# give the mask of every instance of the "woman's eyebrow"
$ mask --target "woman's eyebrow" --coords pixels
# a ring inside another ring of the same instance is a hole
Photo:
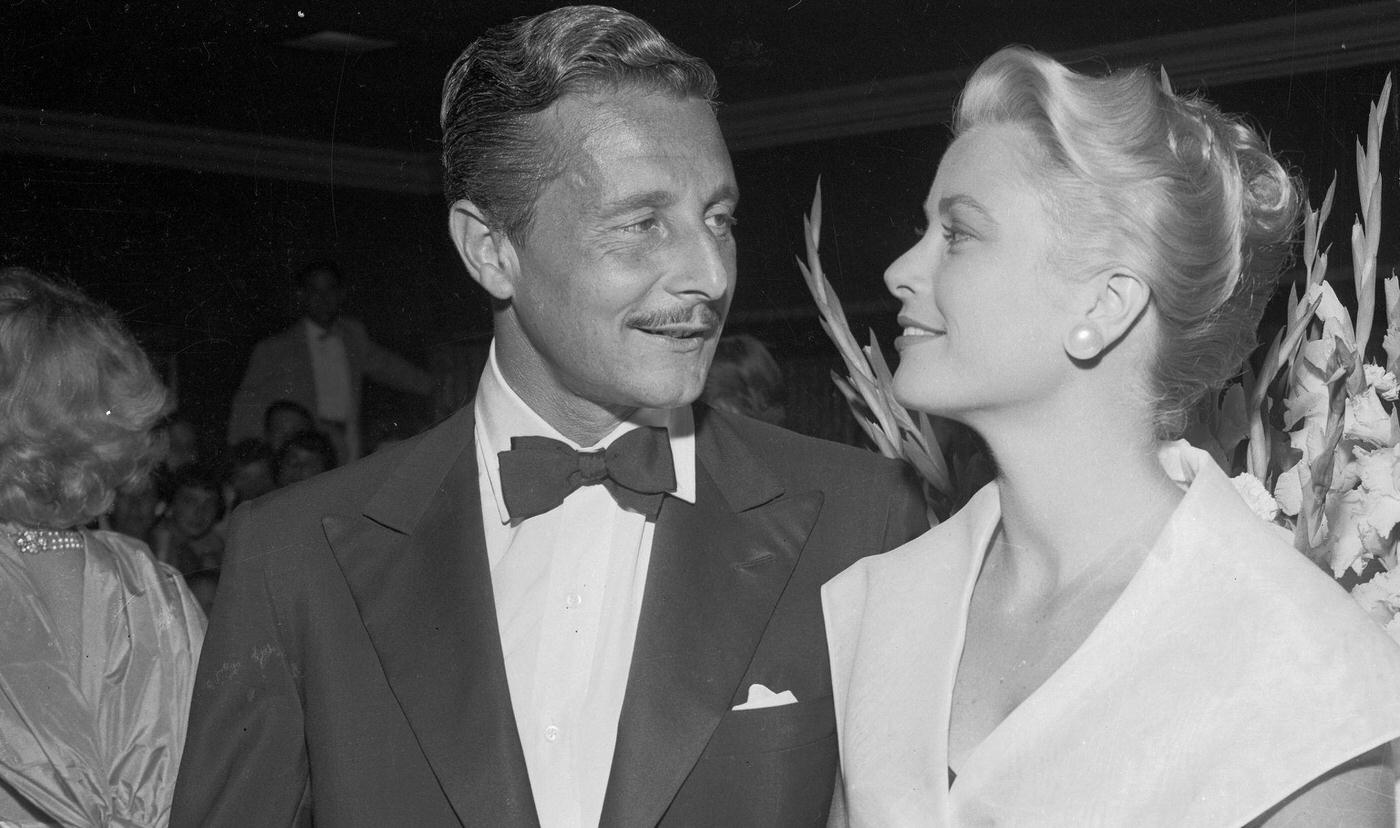
[[[977,200],[968,195],[958,194],[941,198],[938,203],[938,215],[945,215],[955,207],[960,207],[974,211],[993,224],[997,223],[995,219],[986,208],[981,205]]]

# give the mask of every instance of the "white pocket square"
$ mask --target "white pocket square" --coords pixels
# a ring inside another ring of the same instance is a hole
[[[789,690],[776,693],[764,685],[755,683],[749,688],[747,700],[743,703],[732,708],[734,711],[759,709],[793,704],[797,702],[795,695]]]

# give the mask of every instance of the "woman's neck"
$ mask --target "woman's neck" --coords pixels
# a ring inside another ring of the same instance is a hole
[[[1008,587],[1028,598],[1053,596],[1114,564],[1125,563],[1136,569],[1130,558],[1144,558],[1183,495],[1157,461],[1158,444],[1147,429],[1120,418],[1107,416],[1059,420],[1068,426],[994,430],[985,434],[996,458],[1002,515],[1001,541],[1007,547]]]

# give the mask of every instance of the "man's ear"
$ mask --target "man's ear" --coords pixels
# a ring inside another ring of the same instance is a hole
[[[1085,317],[1103,332],[1106,347],[1111,347],[1123,338],[1143,315],[1151,299],[1151,290],[1146,281],[1134,272],[1119,267],[1099,274],[1090,281],[1097,287],[1092,306]]]
[[[514,292],[514,281],[518,274],[518,263],[512,243],[500,229],[494,229],[486,220],[483,212],[471,200],[461,199],[451,205],[449,215],[449,231],[460,256],[472,277],[495,299],[503,301],[510,299]]]

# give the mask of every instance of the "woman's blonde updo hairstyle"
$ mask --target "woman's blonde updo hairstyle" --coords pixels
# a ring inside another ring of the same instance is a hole
[[[1147,386],[1155,402],[1155,423],[1160,437],[1179,437],[1190,408],[1210,389],[1220,387],[1237,373],[1255,345],[1255,331],[1289,249],[1300,204],[1299,189],[1254,129],[1202,100],[1173,94],[1156,75],[1143,67],[1096,78],[1076,73],[1048,56],[1011,46],[985,60],[967,83],[955,115],[955,136],[985,124],[1013,124],[1028,129],[1041,149],[1034,166],[1052,215],[1060,216],[1058,261],[1075,273],[1087,274],[1118,266],[1147,280],[1161,332]]]
[[[143,351],[112,311],[71,288],[22,267],[0,268],[0,519],[34,527],[65,528],[84,523],[109,509],[115,488],[142,480],[163,449],[163,441],[152,434],[152,427],[165,411],[167,396]]]

